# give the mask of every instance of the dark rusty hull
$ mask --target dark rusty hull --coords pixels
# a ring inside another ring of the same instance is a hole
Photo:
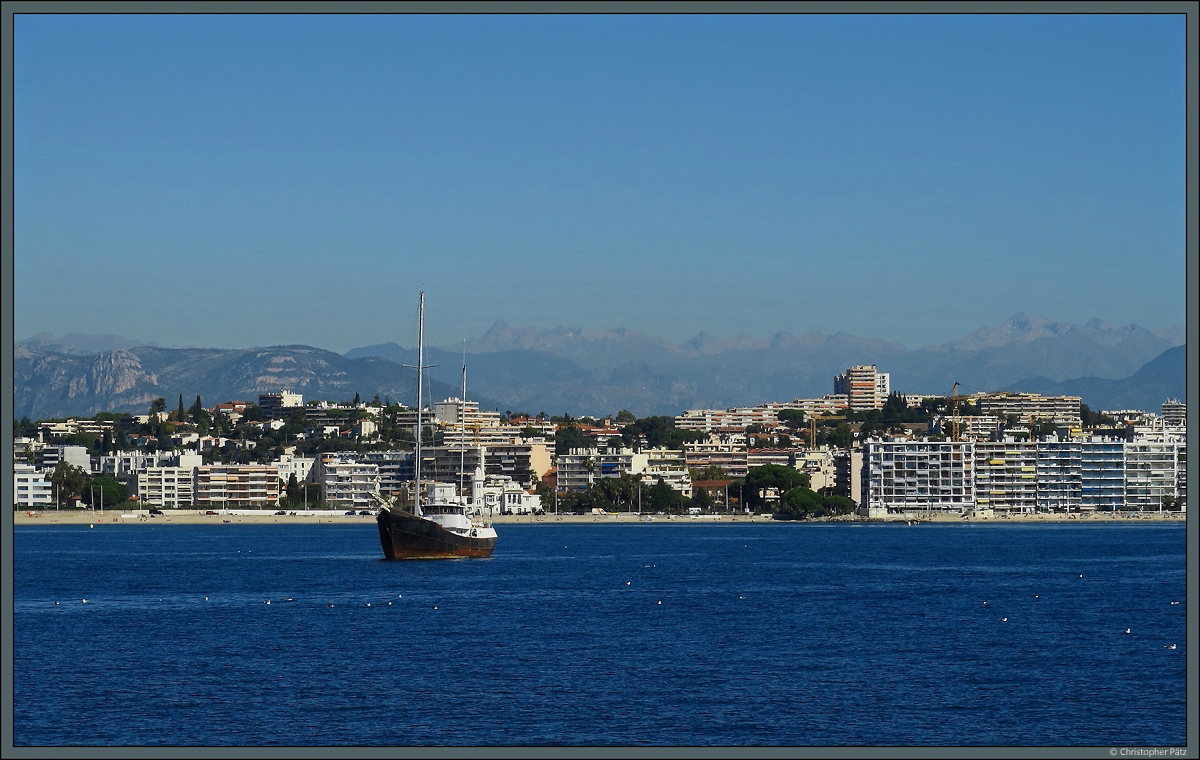
[[[377,516],[377,522],[382,548],[386,559],[430,559],[476,557],[484,558],[490,556],[494,549],[496,537],[474,538],[462,536],[446,530],[436,523],[398,510],[381,509]]]

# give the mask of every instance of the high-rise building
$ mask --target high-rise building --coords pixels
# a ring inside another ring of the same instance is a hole
[[[834,380],[834,393],[848,396],[848,404],[851,411],[860,411],[882,408],[890,389],[889,375],[877,373],[875,365],[855,365],[841,375],[837,375]]]

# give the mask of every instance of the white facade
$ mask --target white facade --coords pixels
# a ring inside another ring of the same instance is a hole
[[[195,502],[194,493],[195,467],[149,467],[136,474],[134,494],[139,501],[165,508],[173,509],[192,506]]]
[[[635,452],[630,449],[625,448],[620,450],[604,449],[571,449],[567,454],[559,454],[557,476],[558,490],[584,491],[594,482],[603,478],[616,478],[622,475],[636,475],[646,472],[649,458],[645,452]]]
[[[1164,509],[1163,498],[1177,496],[1179,449],[1183,446],[1182,442],[1169,440],[1140,439],[1125,442],[1125,503],[1127,507],[1141,511],[1160,511]]]
[[[15,464],[14,469],[14,506],[18,507],[42,509],[54,505],[53,488],[47,477],[47,474],[28,464]]]
[[[1003,442],[976,441],[974,447],[976,501],[978,510],[991,510],[998,514],[1031,513],[1036,511],[1038,503],[1037,444],[1033,442],[1008,440]]]
[[[976,509],[974,482],[974,444],[968,442],[894,441],[868,441],[864,446],[864,502],[869,517],[883,517],[895,515],[914,515],[925,512],[960,513]]]
[[[321,485],[322,500],[328,503],[358,509],[372,509],[377,505],[372,494],[379,490],[380,482],[378,464],[357,462],[351,454],[324,454],[319,459],[316,468],[315,478]]]

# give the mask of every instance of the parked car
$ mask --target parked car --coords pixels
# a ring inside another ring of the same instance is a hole
[[[373,513],[369,510],[360,510],[358,514],[364,516],[368,516],[372,514]]]
[[[153,508],[149,510],[149,514],[152,515],[164,515],[164,512],[160,509],[153,509]]]
[[[205,515],[215,515],[219,514],[215,511],[209,510],[205,512]]]
[[[348,516],[352,516],[357,514],[355,510],[352,509],[345,512],[344,515]]]
[[[279,510],[274,513],[277,516],[281,515],[285,515],[287,514],[285,510]]]

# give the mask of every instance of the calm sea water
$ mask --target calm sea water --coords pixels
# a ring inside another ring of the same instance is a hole
[[[383,562],[374,524],[351,525],[16,527],[14,542],[14,742],[22,745],[688,745],[1183,745],[1185,741],[1185,550],[1183,526],[1109,525],[503,525],[498,549],[489,560]]]

